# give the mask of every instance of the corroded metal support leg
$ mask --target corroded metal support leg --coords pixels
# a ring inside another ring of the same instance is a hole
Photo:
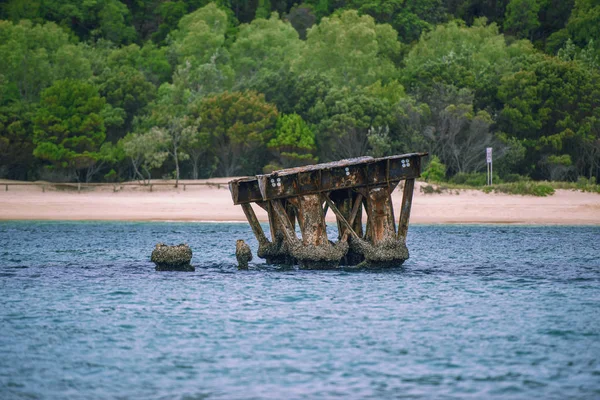
[[[367,210],[370,222],[369,227],[370,231],[368,236],[373,244],[378,244],[386,239],[395,235],[395,221],[393,220],[391,196],[387,188],[385,187],[377,187],[369,190],[367,201]]]
[[[414,188],[415,180],[413,179],[406,179],[404,186],[403,196],[397,234],[398,239],[402,239],[405,240],[406,238],[411,210],[412,200]]]
[[[282,224],[276,216],[273,204],[271,201],[257,203],[259,206],[267,211],[271,236],[271,242],[266,238],[257,220],[252,209],[249,209],[252,213],[250,217],[246,214],[248,220],[259,242],[259,248],[257,253],[260,258],[266,259],[267,263],[271,264],[290,265],[296,264],[296,260],[291,257],[284,238],[284,234],[285,230]],[[260,230],[258,237],[255,229],[256,225]],[[265,243],[261,242],[260,236],[264,237]],[[252,215],[256,223],[251,222]]]
[[[241,205],[245,215],[258,242],[260,246],[267,245],[269,242],[265,235],[261,226],[252,208],[250,203],[246,203]]]
[[[376,267],[399,266],[408,258],[408,251],[403,239],[399,240],[396,236],[395,225],[391,195],[392,188],[382,187],[369,188],[366,200],[366,207],[368,218],[368,230],[366,236],[367,240],[352,238],[351,241],[352,248],[361,253],[365,256],[364,266],[371,267]]]

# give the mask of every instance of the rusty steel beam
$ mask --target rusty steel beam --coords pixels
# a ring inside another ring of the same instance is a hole
[[[289,244],[293,244],[295,238],[296,240],[295,232],[284,207],[281,202],[281,200],[274,200],[270,201],[272,213],[275,215],[278,220],[279,224],[277,225],[280,227],[285,239]]]
[[[257,240],[260,245],[265,245],[269,243],[268,239],[267,239],[261,226],[250,203],[245,203],[241,205],[245,215]]]
[[[350,215],[349,222],[350,226],[354,227],[354,229],[361,229],[358,232],[354,231],[358,236],[362,236],[362,222],[359,217],[358,223],[358,227],[355,223],[356,218],[358,215],[362,205],[363,196],[359,193],[356,198]],[[350,233],[347,231],[345,231],[339,241],[345,242],[348,238]]]
[[[415,179],[406,179],[404,186],[401,210],[398,227],[397,237],[405,239],[407,234],[408,227],[411,210],[412,200],[414,189]]]
[[[344,235],[347,231],[348,232],[353,236],[357,238],[359,238],[358,234],[354,231],[351,225],[346,219],[342,213],[341,213],[337,207],[332,201],[327,194],[323,194],[323,197],[329,206],[329,207],[334,213],[340,222],[344,225],[345,229]]]
[[[427,153],[412,153],[403,155],[380,158],[365,157],[335,162],[281,170],[265,175],[258,175],[257,177],[237,179],[230,182],[229,186],[234,204],[280,199],[310,194],[315,194],[343,189],[350,189],[364,187],[383,186],[406,179],[415,178],[420,175],[421,158]]]

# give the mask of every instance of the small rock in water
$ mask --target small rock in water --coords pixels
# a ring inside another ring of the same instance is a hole
[[[238,263],[238,269],[248,269],[248,262],[252,260],[252,253],[250,247],[242,240],[237,240],[236,245],[236,256]]]
[[[151,261],[155,263],[157,271],[195,271],[195,268],[190,263],[192,256],[192,249],[186,244],[182,244],[174,246],[169,246],[162,243],[158,243],[152,253],[151,257]]]

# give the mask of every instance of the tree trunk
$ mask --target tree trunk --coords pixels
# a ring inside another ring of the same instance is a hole
[[[193,155],[195,156],[191,156],[192,162],[192,177],[194,180],[198,179],[199,172],[198,169],[198,165],[200,157],[199,155]]]
[[[175,188],[178,188],[178,183],[180,175],[179,165],[178,158],[178,146],[175,144],[174,143],[173,150],[174,150],[173,154],[176,167],[176,181]]]

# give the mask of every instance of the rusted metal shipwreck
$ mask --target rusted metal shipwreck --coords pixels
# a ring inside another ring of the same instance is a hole
[[[281,170],[269,174],[237,179],[228,182],[234,204],[241,205],[259,245],[258,256],[273,264],[299,264],[301,268],[312,269],[336,268],[341,265],[372,267],[399,266],[409,257],[406,240],[415,180],[421,173],[421,159],[428,153],[412,153],[381,158],[363,157]],[[328,211],[334,212],[339,232],[337,242],[330,241],[327,236],[325,217]],[[403,180],[403,195],[397,230],[391,194]],[[253,203],[267,211],[271,240],[267,239],[251,205]],[[363,230],[363,208],[366,215],[366,226]],[[299,228],[300,238],[296,232],[296,222]]]

